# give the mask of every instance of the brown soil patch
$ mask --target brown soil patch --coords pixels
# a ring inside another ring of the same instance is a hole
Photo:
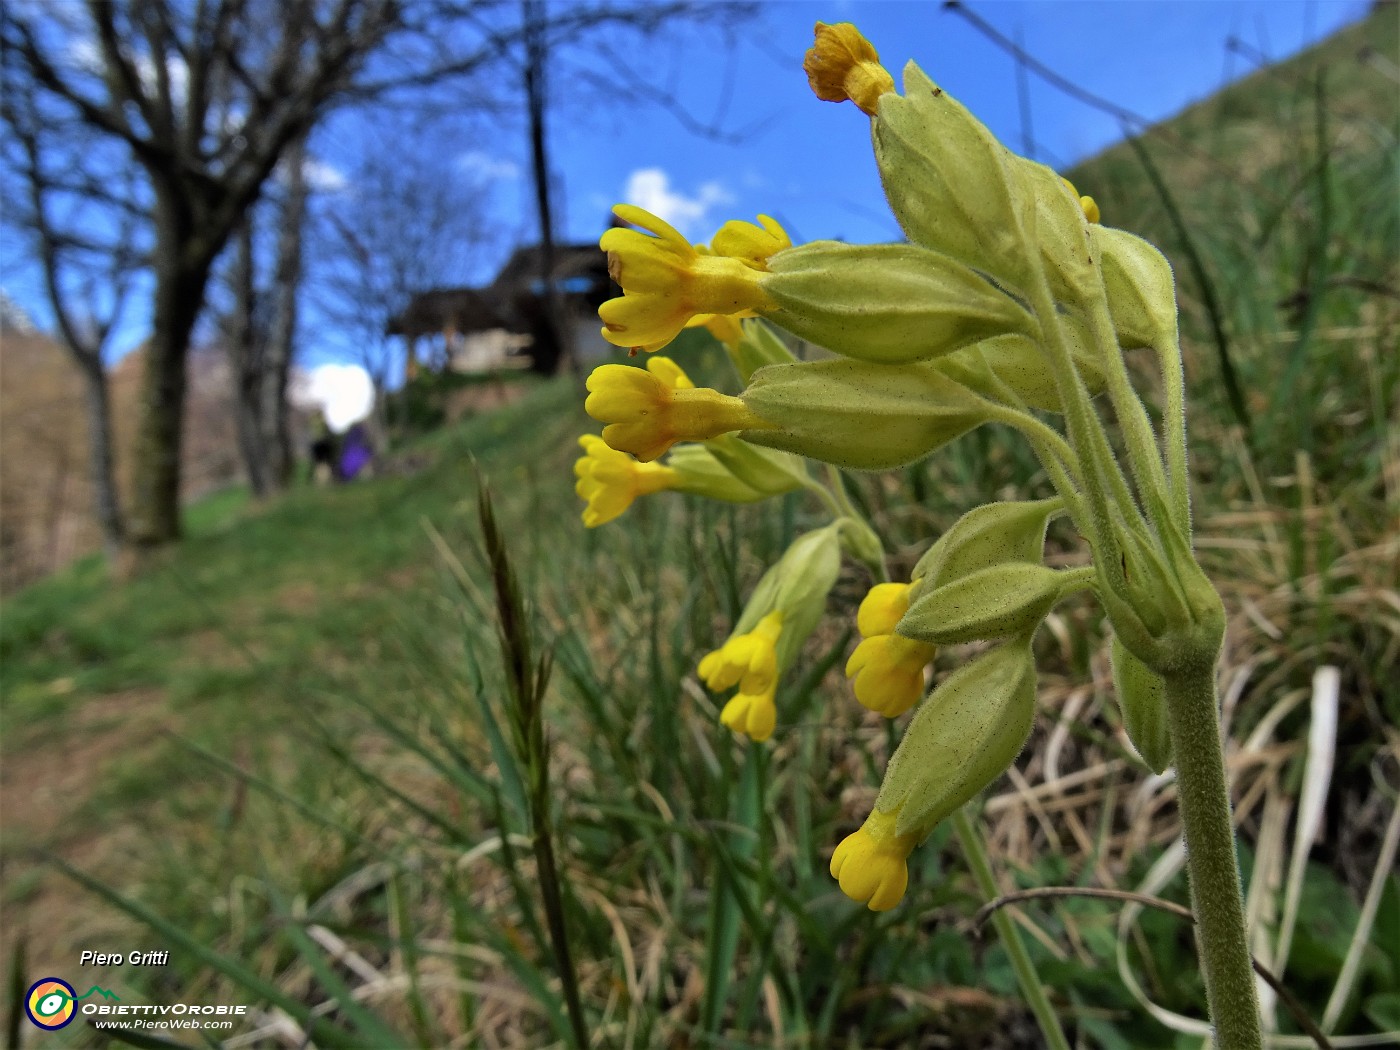
[[[0,817],[4,831],[0,860],[0,897],[6,917],[0,932],[0,957],[9,959],[16,943],[25,938],[30,972],[74,973],[78,950],[132,942],[131,924],[115,911],[95,903],[89,894],[44,862],[39,851],[46,851],[107,882],[121,887],[143,856],[140,831],[132,821],[91,826],[81,814],[84,806],[98,796],[113,765],[159,747],[159,731],[171,727],[172,717],[160,692],[145,688],[93,698],[58,725],[10,735],[0,767]]]

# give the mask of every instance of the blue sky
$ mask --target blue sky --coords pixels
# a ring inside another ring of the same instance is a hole
[[[857,23],[895,74],[911,58],[1017,151],[1023,149],[1014,61],[962,18],[932,0],[782,0],[762,4],[754,22],[673,32],[649,49],[634,46],[611,66],[594,44],[563,49],[564,64],[551,81],[550,146],[562,239],[589,242],[603,232],[611,205],[624,200],[654,210],[696,240],[705,240],[726,220],[771,213],[799,242],[826,237],[873,243],[900,236],[884,204],[869,144],[868,121],[855,107],[820,102],[811,94],[800,66],[816,21]],[[1225,48],[1231,36],[1274,59],[1283,58],[1366,14],[1366,0],[1030,0],[972,3],[976,13],[1064,78],[1151,121],[1161,120],[1255,68],[1254,61]],[[459,168],[484,188],[490,203],[495,246],[475,261],[472,278],[485,283],[513,247],[536,241],[524,120],[497,117],[466,141],[444,136]],[[1038,159],[1061,166],[1094,154],[1122,136],[1117,119],[1076,100],[1031,75],[1028,95]],[[350,113],[341,113],[313,142],[322,193],[348,192],[340,172],[353,168],[352,150],[366,148]],[[47,317],[37,283],[22,264],[0,277],[0,283],[43,326]],[[337,340],[311,317],[304,318],[302,362],[309,365],[340,359]],[[113,342],[116,357],[138,343],[146,331],[144,307],[133,310]],[[692,121],[716,125],[723,138],[698,134],[648,93],[668,96]],[[590,72],[596,85],[581,90],[570,78]],[[596,81],[616,84],[616,92],[597,90]]]
[[[961,17],[933,2],[794,1],[765,4],[758,22],[740,31],[732,56],[720,51],[723,41],[699,32],[692,53],[680,55],[679,100],[696,118],[711,119],[729,68],[733,93],[722,119],[724,129],[747,132],[739,142],[717,141],[690,133],[658,106],[614,107],[587,114],[568,112],[550,128],[554,163],[566,192],[566,235],[584,241],[598,236],[611,203],[623,200],[659,209],[688,235],[704,240],[727,218],[751,218],[760,211],[779,217],[798,241],[834,237],[855,241],[888,241],[899,234],[883,203],[869,142],[867,120],[853,106],[821,103],[810,92],[800,65],[816,21],[855,21],[895,74],[911,58],[1016,150],[1023,148],[1014,62]],[[1250,61],[1224,47],[1231,35],[1275,58],[1283,57],[1365,15],[1365,2],[1215,0],[1076,2],[974,3],[977,13],[1052,69],[1085,89],[1156,122],[1255,68]],[[1032,75],[1029,87],[1032,125],[1040,159],[1059,166],[1089,156],[1121,138],[1118,120],[1066,95]],[[504,148],[491,158],[501,173],[526,172],[523,135],[519,152]],[[519,197],[515,179],[498,179],[499,204],[506,209]],[[671,69],[677,57],[663,49],[654,57],[658,69]],[[534,228],[527,218],[517,236],[533,240]]]

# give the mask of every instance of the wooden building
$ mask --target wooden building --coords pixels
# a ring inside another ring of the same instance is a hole
[[[521,247],[512,254],[490,284],[482,287],[438,289],[418,293],[389,323],[388,334],[405,338],[406,375],[412,377],[420,367],[470,372],[493,371],[515,367],[553,373],[566,352],[585,362],[605,356],[610,349],[599,333],[598,305],[620,292],[608,277],[607,256],[595,243],[556,245],[553,281],[563,331],[561,340],[550,323],[540,246]]]

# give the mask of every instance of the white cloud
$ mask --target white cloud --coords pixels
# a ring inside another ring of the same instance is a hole
[[[626,201],[651,212],[677,228],[683,234],[691,238],[707,236],[711,231],[704,229],[708,219],[708,212],[712,207],[732,202],[733,196],[716,180],[702,184],[692,197],[671,188],[669,176],[661,168],[648,168],[632,172],[627,181],[623,196]]]
[[[303,162],[302,169],[303,177],[311,190],[315,192],[330,193],[340,192],[346,189],[349,183],[345,174],[337,167],[327,162],[309,157]]]
[[[463,171],[472,174],[485,181],[514,181],[521,176],[520,166],[511,159],[490,154],[483,151],[473,150],[459,156],[456,163]]]
[[[303,410],[319,409],[324,413],[328,427],[333,431],[340,434],[369,416],[374,404],[374,388],[368,372],[358,364],[323,364],[309,370],[294,369],[289,386],[288,397],[291,404]]]

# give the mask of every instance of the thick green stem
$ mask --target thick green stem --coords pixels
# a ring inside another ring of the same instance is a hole
[[[1142,403],[1132,385],[1114,330],[1106,299],[1100,296],[1089,304],[1089,323],[1104,369],[1110,399],[1125,437],[1129,461],[1145,508],[1162,529],[1172,518],[1168,502],[1168,486],[1155,433]]]
[[[992,914],[992,921],[1009,956],[1023,995],[1041,1030],[1047,1047],[1051,1050],[1070,1050],[1070,1046],[1018,931],[1008,910],[1000,908]],[[1000,891],[980,837],[966,813],[966,807],[961,807],[952,816],[954,827],[974,878],[983,896],[990,902],[1000,897]]]
[[[1187,451],[1185,390],[1183,364],[1176,332],[1163,335],[1155,341],[1154,346],[1163,380],[1165,395],[1164,414],[1166,451],[1169,481],[1177,524],[1184,538],[1189,542],[1191,535],[1189,480],[1187,469]]]
[[[1260,1050],[1262,1042],[1258,1005],[1247,936],[1218,717],[1214,661],[1165,676],[1165,695],[1177,769],[1178,804],[1185,831],[1189,877],[1199,955],[1218,1050]]]
[[[1127,489],[1099,421],[1090,402],[1090,395],[1074,363],[1072,354],[1058,320],[1053,297],[1044,273],[1038,269],[1030,288],[1033,308],[1041,327],[1044,347],[1051,358],[1052,373],[1066,421],[1070,442],[1080,466],[1089,509],[1089,541],[1095,552],[1095,559],[1110,586],[1119,593],[1126,593],[1126,580],[1119,561],[1108,497],[1103,487],[1117,474],[1122,489]]]

